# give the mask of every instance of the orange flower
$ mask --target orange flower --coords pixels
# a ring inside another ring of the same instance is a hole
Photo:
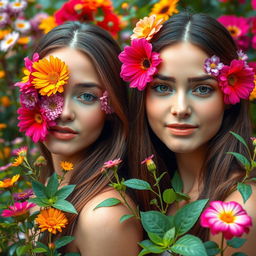
[[[8,188],[12,186],[13,186],[14,183],[19,179],[20,175],[18,174],[16,175],[11,178],[7,178],[2,181],[0,181],[0,188]]]
[[[4,129],[8,126],[6,124],[2,123],[0,123],[0,130],[3,129]]]
[[[29,43],[31,38],[27,36],[28,37],[20,37],[17,42],[18,44],[25,45]]]
[[[150,40],[153,36],[153,35],[159,31],[162,26],[162,24],[164,21],[164,19],[163,18],[159,19],[155,16],[157,15],[153,15],[149,17],[144,17],[144,18],[139,20],[139,22],[137,22],[136,26],[133,31],[134,33],[131,37],[131,39],[140,38],[145,38],[146,40]]]
[[[5,77],[5,71],[4,70],[0,70],[0,79]]]
[[[7,34],[11,33],[11,30],[5,29],[7,30],[0,30],[0,40],[2,40]]]
[[[150,14],[151,15],[155,14],[158,18],[164,18],[164,20],[166,20],[175,13],[178,13],[178,11],[176,8],[177,4],[179,0],[162,0],[158,3],[157,3],[154,5]]]
[[[255,100],[256,98],[256,79],[254,83],[255,83],[255,86],[253,90],[250,95],[250,99],[249,97],[250,100]]]
[[[13,161],[12,166],[16,166],[15,167],[19,166],[23,163],[24,159],[24,156],[17,156],[19,157],[15,158],[14,163]]]
[[[69,77],[69,73],[67,65],[57,57],[50,56],[49,60],[45,58],[33,63],[33,68],[37,71],[32,73],[34,77],[32,83],[37,90],[38,88],[41,95],[45,95],[49,96],[58,92],[61,93],[64,91],[63,85],[65,85],[66,84]]]
[[[10,157],[11,149],[10,147],[4,147],[3,150],[0,151],[0,159],[6,159]]]
[[[55,18],[53,16],[49,16],[46,18],[41,20],[41,22],[38,27],[39,29],[44,30],[42,31],[46,34],[47,33],[55,27],[57,26],[57,24]]]
[[[0,103],[1,101],[2,106],[7,107],[9,107],[11,104],[10,98],[7,96],[2,96],[0,99]]]
[[[62,232],[62,228],[66,228],[65,227],[68,223],[68,221],[64,213],[57,209],[51,208],[46,209],[42,210],[35,220],[38,224],[40,229],[41,229],[41,232],[47,231],[56,235],[57,231]]]
[[[65,161],[61,161],[60,165],[63,170],[68,171],[73,170],[73,163]]]

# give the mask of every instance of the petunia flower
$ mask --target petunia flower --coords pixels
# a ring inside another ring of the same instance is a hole
[[[1,216],[4,217],[15,217],[23,215],[28,213],[28,210],[33,207],[37,205],[33,203],[27,202],[15,202],[14,205],[8,207],[10,208],[8,209],[3,210]]]
[[[214,55],[210,58],[208,58],[205,60],[204,67],[205,71],[209,74],[214,76],[218,76],[219,75],[219,71],[223,68],[224,64],[220,62],[220,58]]]
[[[225,104],[235,104],[241,101],[239,100],[242,99],[248,99],[250,94],[252,91],[254,87],[254,74],[253,69],[248,66],[243,60],[239,60],[233,59],[229,66],[224,66],[220,72],[219,77],[218,75],[219,85],[224,94],[224,100]]]
[[[16,175],[15,175],[11,178],[7,178],[1,181],[0,182],[0,188],[8,188],[13,186],[16,181],[17,183],[18,178],[19,180],[20,175],[18,174]]]
[[[241,206],[241,205],[236,202],[232,201],[228,202],[217,201],[213,201],[207,209],[205,209],[200,218],[200,222],[202,227],[210,228],[210,232],[214,235],[220,233],[222,233],[225,239],[231,239],[234,237],[241,237],[245,233],[249,233],[249,227],[252,226],[252,219]]]
[[[6,52],[8,50],[14,46],[17,41],[19,37],[19,33],[14,31],[15,32],[12,32],[6,35],[2,41],[1,40],[0,47],[0,51]]]
[[[153,81],[153,75],[157,73],[157,66],[161,63],[160,54],[152,51],[152,46],[146,39],[142,38],[140,39],[135,39],[131,41],[131,46],[126,46],[122,52],[120,53],[119,58],[122,63],[121,72],[120,74],[124,81],[130,82],[130,88],[137,88],[138,90],[142,90],[146,87],[147,83]]]

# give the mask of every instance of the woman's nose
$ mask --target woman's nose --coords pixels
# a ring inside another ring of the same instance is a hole
[[[180,92],[182,93],[177,93],[173,98],[172,96],[171,103],[171,114],[177,118],[180,119],[188,118],[191,114],[191,108],[188,97],[187,96],[184,92]]]
[[[72,121],[73,121],[75,117],[75,113],[73,109],[71,104],[70,103],[69,99],[65,98],[67,99],[64,98],[64,102],[62,112],[59,118],[60,120],[65,122]]]

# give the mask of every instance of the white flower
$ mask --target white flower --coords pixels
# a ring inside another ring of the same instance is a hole
[[[8,5],[9,1],[7,0],[0,0],[0,12],[6,11],[8,9]]]
[[[16,30],[22,33],[26,33],[29,32],[29,31],[31,28],[30,22],[27,21],[22,19],[18,19],[14,22],[14,26],[15,30]]]
[[[14,31],[14,32],[7,34],[4,38],[0,43],[0,51],[4,51],[5,52],[13,46],[17,41],[19,37],[19,33]]]
[[[23,11],[26,7],[27,6],[27,2],[23,0],[17,0],[13,2],[10,2],[9,4],[9,8],[12,13],[19,13]]]

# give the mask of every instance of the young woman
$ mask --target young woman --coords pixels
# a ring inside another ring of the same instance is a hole
[[[105,162],[116,159],[125,159],[126,139],[128,131],[127,112],[127,101],[125,87],[119,76],[120,64],[118,57],[120,50],[117,44],[106,31],[96,26],[77,22],[70,22],[55,28],[43,37],[34,51],[39,54],[37,85],[42,94],[41,99],[50,95],[51,91],[49,86],[44,87],[43,79],[47,78],[49,83],[57,80],[57,75],[49,69],[58,69],[62,66],[61,77],[63,81],[68,77],[65,85],[58,82],[59,86],[55,102],[51,106],[58,105],[60,100],[59,96],[63,95],[63,104],[61,112],[55,121],[55,125],[49,125],[46,136],[41,141],[42,151],[47,160],[47,165],[42,175],[45,181],[54,170],[57,174],[61,172],[60,161],[72,162],[75,168],[65,176],[64,184],[76,184],[75,189],[68,199],[78,211],[78,215],[70,215],[68,227],[61,234],[76,236],[75,240],[66,248],[64,252],[78,252],[82,255],[98,256],[102,255],[109,256],[136,256],[140,250],[137,244],[141,239],[141,229],[139,224],[134,218],[122,223],[118,220],[125,214],[129,214],[129,210],[123,205],[94,209],[98,204],[108,198],[113,197],[119,198],[119,194],[108,186],[109,181],[101,170]],[[122,175],[126,175],[126,167],[121,165],[120,171]],[[45,109],[41,114],[38,123],[42,124],[42,115],[45,115]],[[46,118],[50,118],[57,113],[50,112]],[[44,73],[48,71],[47,76],[40,76],[40,72]],[[45,106],[48,101],[46,100],[40,107]],[[64,62],[69,72],[63,68]],[[52,66],[45,63],[49,60]],[[33,59],[38,60],[35,54]],[[34,141],[40,138],[33,137]],[[131,205],[133,201],[129,198]]]
[[[128,64],[137,56],[131,54],[127,62],[128,56],[132,48],[125,50],[119,57],[124,64],[121,75],[127,81],[131,82],[131,87],[138,87],[139,90],[131,89],[130,105],[131,127],[129,149],[129,162],[134,176],[146,180],[151,179],[145,166],[140,164],[142,160],[153,154],[159,173],[168,170],[169,177],[165,176],[161,185],[163,190],[170,187],[170,179],[177,169],[183,181],[183,192],[190,196],[190,202],[198,199],[207,198],[211,201],[217,200],[230,201],[235,201],[241,204],[252,218],[254,224],[249,234],[245,236],[248,240],[240,250],[250,255],[254,254],[254,241],[256,233],[256,218],[255,214],[256,206],[256,187],[252,185],[253,193],[249,200],[244,204],[239,192],[233,190],[235,186],[245,175],[245,171],[234,157],[226,152],[238,152],[248,157],[245,147],[229,132],[232,131],[241,135],[249,144],[251,133],[251,127],[248,112],[248,97],[253,88],[253,72],[244,61],[244,57],[238,50],[228,31],[214,19],[206,15],[181,13],[172,17],[160,27],[156,21],[147,24],[155,24],[152,34],[143,32],[143,21],[134,31],[132,47],[137,48],[150,42],[152,46],[152,53],[149,46],[144,48],[147,55],[142,62],[143,69],[132,78],[132,72],[126,73],[127,68],[136,69]],[[213,236],[209,234],[209,230],[201,227],[198,222],[191,233],[205,240],[211,240],[220,241],[220,235]],[[143,210],[149,210],[151,195],[146,192],[137,194]],[[172,205],[167,214],[173,214],[187,202],[183,201],[178,205]],[[224,255],[230,255],[235,251],[227,249]],[[147,79],[141,75],[141,79],[138,78],[138,74],[148,75]],[[148,41],[138,41],[144,36]],[[217,78],[221,72],[222,82]]]

